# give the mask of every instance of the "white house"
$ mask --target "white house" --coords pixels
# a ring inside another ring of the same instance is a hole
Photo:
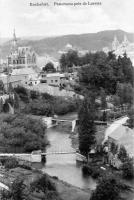
[[[111,143],[118,145],[118,151],[121,146],[124,146],[129,156],[129,157],[134,158],[134,130],[128,127],[123,124],[127,121],[128,117],[124,117],[124,118],[117,120],[112,124],[108,127],[105,133],[105,141],[104,139],[103,143],[107,141],[109,147],[109,151],[108,155],[109,159],[109,163],[115,167],[118,168],[120,167],[122,163],[121,162],[118,158],[118,152],[117,150],[117,154],[113,155],[112,152],[110,152]]]

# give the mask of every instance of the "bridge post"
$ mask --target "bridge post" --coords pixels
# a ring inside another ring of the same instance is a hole
[[[72,132],[74,132],[76,124],[76,120],[73,120],[72,123]]]

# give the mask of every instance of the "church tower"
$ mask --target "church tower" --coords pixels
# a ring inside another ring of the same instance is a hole
[[[11,51],[14,52],[17,50],[17,40],[15,30],[15,28],[13,32],[13,37],[12,44]]]
[[[122,45],[125,49],[129,44],[129,42],[126,35],[124,35],[124,39],[122,43]]]
[[[114,36],[114,39],[112,43],[112,50],[114,50],[114,51],[118,49],[119,45],[119,42],[116,36]]]

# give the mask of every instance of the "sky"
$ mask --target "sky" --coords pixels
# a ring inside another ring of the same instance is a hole
[[[128,32],[134,32],[134,0],[0,0],[0,37],[12,37],[13,33],[13,29],[15,28],[17,37],[28,36],[50,36],[72,34],[91,33],[106,30],[110,30],[121,29]],[[54,2],[59,3],[67,2],[74,3],[80,3],[83,5],[73,6],[54,6]],[[82,2],[101,2],[101,5],[88,5],[84,6]],[[30,3],[48,3],[48,6],[30,6]]]

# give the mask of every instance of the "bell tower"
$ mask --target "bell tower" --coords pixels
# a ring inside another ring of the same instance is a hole
[[[124,35],[124,39],[122,43],[123,47],[127,47],[129,44],[129,42],[126,35]]]
[[[11,50],[13,51],[17,50],[17,40],[15,30],[14,28],[13,35],[12,46]]]
[[[118,49],[119,45],[119,42],[116,36],[114,36],[114,39],[112,43],[112,50],[114,50],[114,51]]]

